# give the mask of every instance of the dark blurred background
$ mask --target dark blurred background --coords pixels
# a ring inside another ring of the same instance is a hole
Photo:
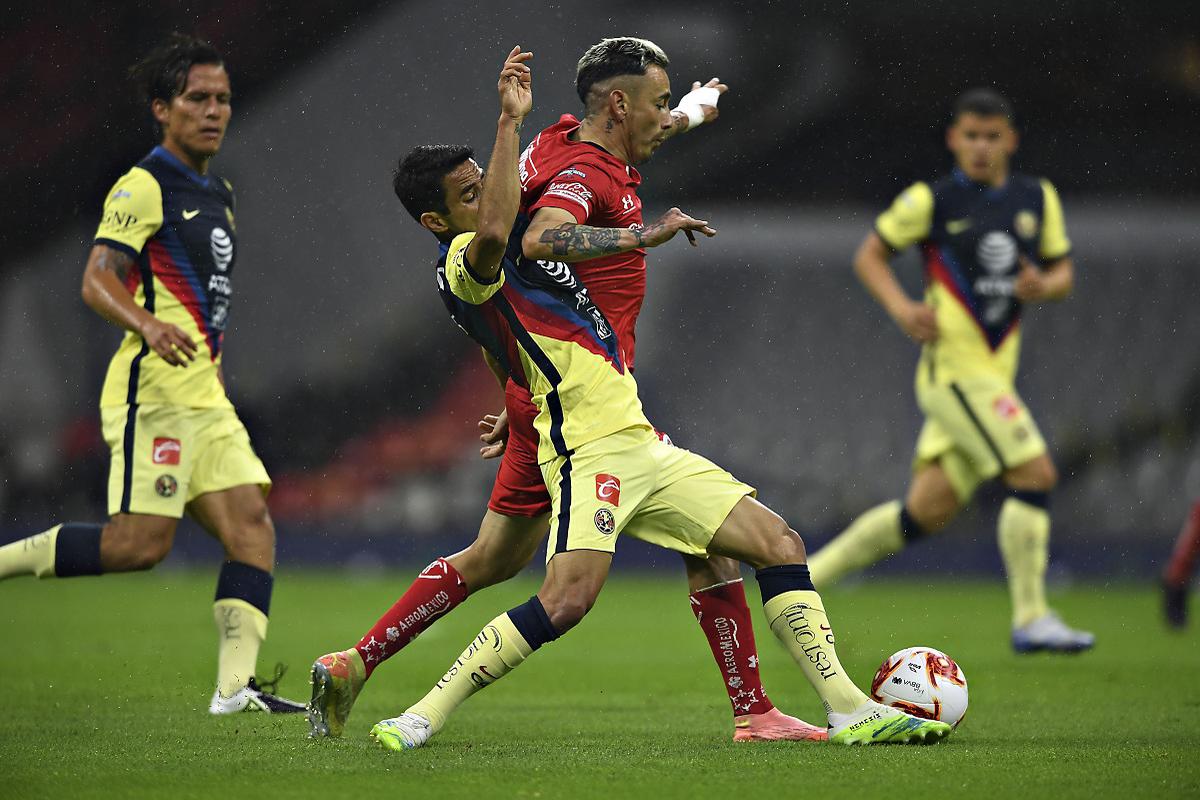
[[[867,507],[903,492],[919,418],[910,387],[916,352],[854,281],[849,256],[876,214],[903,186],[948,170],[942,137],[954,96],[973,85],[994,85],[1015,102],[1023,139],[1015,168],[1051,178],[1062,194],[1077,260],[1078,292],[1068,303],[1031,310],[1020,386],[1049,439],[1065,479],[1054,500],[1056,564],[1065,573],[1148,574],[1200,486],[1200,322],[1195,254],[1200,243],[1200,17],[1189,3],[1010,2],[1002,4],[856,2],[445,4],[406,2],[83,3],[70,1],[10,8],[0,18],[0,78],[7,115],[0,132],[4,256],[0,276],[0,537],[9,540],[65,518],[102,518],[108,457],[95,414],[99,384],[120,334],[87,311],[78,298],[79,278],[107,187],[155,144],[148,114],[124,78],[125,70],[169,30],[194,31],[222,49],[235,86],[235,123],[214,169],[236,185],[242,243],[225,365],[233,397],[277,483],[272,498],[284,558],[336,561],[432,557],[474,535],[495,468],[475,455],[475,420],[500,408],[500,394],[468,341],[445,318],[432,281],[433,241],[405,216],[390,191],[390,166],[413,143],[460,140],[488,153],[496,119],[495,73],[512,43],[535,50],[535,107],[526,135],[579,108],[573,91],[574,61],[604,35],[645,35],[668,50],[676,93],[715,74],[731,85],[719,122],[672,142],[642,169],[647,217],[675,204],[714,220],[722,235],[697,250],[671,246],[650,253],[650,289],[639,337],[639,379],[650,417],[681,444],[709,455],[748,481],[813,542],[820,542]],[[896,562],[900,570],[931,561],[962,571],[993,568],[995,495],[986,492],[940,542]],[[914,293],[920,289],[920,267],[910,256],[897,263]],[[181,555],[209,552],[196,534],[181,538]],[[632,561],[671,560],[630,543]]]

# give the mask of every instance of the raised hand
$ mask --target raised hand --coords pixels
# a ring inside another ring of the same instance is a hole
[[[697,231],[708,237],[716,236],[716,230],[710,227],[708,221],[695,219],[675,207],[671,209],[658,219],[638,232],[643,247],[655,247],[668,241],[680,231],[684,231],[692,245],[696,247],[696,241],[692,232]]]
[[[518,121],[522,121],[532,108],[532,80],[531,71],[526,62],[533,57],[533,52],[522,52],[520,46],[515,46],[506,58],[498,83],[498,89],[502,112],[506,115]]]

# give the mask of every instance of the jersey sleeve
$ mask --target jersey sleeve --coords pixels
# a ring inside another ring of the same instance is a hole
[[[504,280],[504,273],[502,268],[490,281],[483,278],[476,273],[468,262],[466,255],[467,248],[475,236],[474,232],[460,234],[452,241],[446,256],[445,271],[448,287],[452,294],[468,304],[479,305],[486,302],[502,287]]]
[[[934,202],[932,191],[926,183],[918,182],[909,187],[899,195],[889,208],[876,218],[875,230],[884,242],[894,250],[899,251],[927,238],[931,230]]]
[[[1067,235],[1061,202],[1053,185],[1048,180],[1042,179],[1041,184],[1043,195],[1043,212],[1038,254],[1045,263],[1066,257],[1071,251],[1071,243]]]
[[[612,177],[600,166],[584,163],[571,166],[561,171],[548,182],[540,197],[530,208],[531,217],[540,208],[550,207],[562,209],[572,214],[579,224],[586,223],[595,211],[611,203],[614,183]]]
[[[108,195],[104,205],[102,219],[94,237],[95,243],[108,245],[125,252],[135,258],[139,255],[145,244],[159,229],[163,224],[162,193],[157,180],[145,169],[136,166],[118,180]]]

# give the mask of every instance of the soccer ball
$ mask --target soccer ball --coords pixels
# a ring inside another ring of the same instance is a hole
[[[968,693],[966,677],[960,667],[944,653],[929,647],[912,647],[900,651],[885,659],[871,683],[871,697],[876,701],[918,717],[943,721],[955,727],[961,722],[968,708]]]

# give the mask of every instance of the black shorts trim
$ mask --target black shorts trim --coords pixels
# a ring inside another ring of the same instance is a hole
[[[572,463],[569,455],[573,455],[573,450],[566,458],[559,471],[560,485],[559,510],[556,531],[554,553],[559,554],[567,550],[572,503],[571,482]]]
[[[122,492],[120,506],[120,513],[130,513],[132,482],[134,462],[135,437],[137,413],[139,406],[135,403],[130,403],[128,411],[123,440],[123,471]]]
[[[949,387],[959,401],[971,421],[976,427],[992,452],[1000,466],[1002,471],[1007,471],[1008,467],[998,447],[968,403],[964,394],[956,383],[950,383]]]

